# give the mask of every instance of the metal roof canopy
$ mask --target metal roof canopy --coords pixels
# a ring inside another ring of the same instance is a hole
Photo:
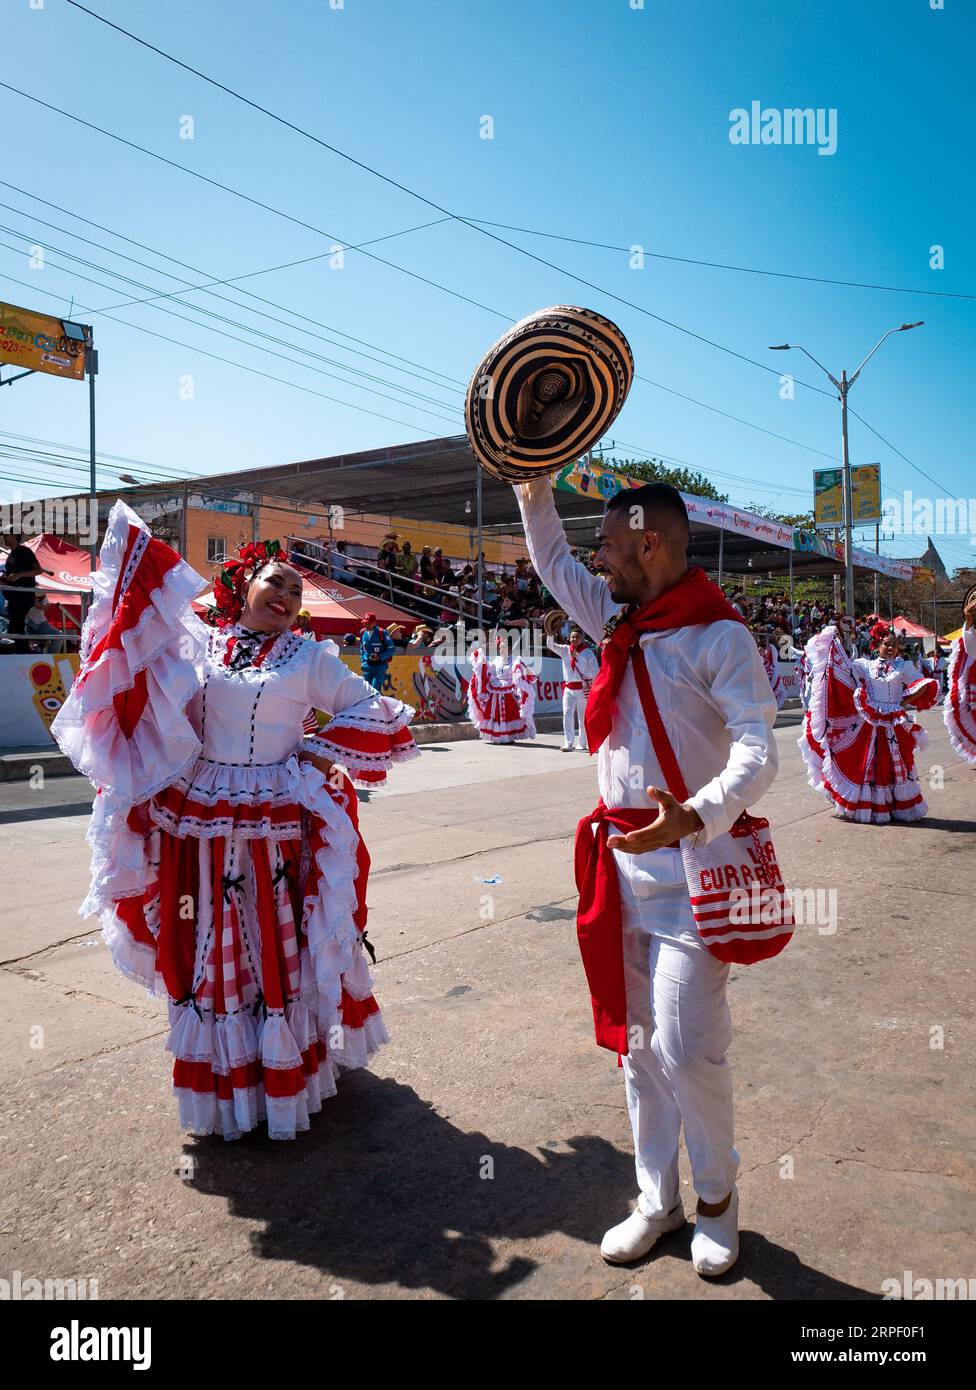
[[[340,506],[349,512],[382,513],[474,529],[477,465],[465,434],[344,455],[192,479],[192,490],[220,489],[245,490],[318,507]],[[722,547],[722,573],[788,578],[792,553],[794,577],[843,573],[843,564],[818,554],[789,550],[726,530]],[[514,489],[484,473],[482,477],[483,530],[490,535],[523,535]],[[559,491],[553,493],[570,545],[594,547],[601,514],[594,510],[594,500]],[[719,528],[693,521],[688,560],[714,571],[719,567]]]

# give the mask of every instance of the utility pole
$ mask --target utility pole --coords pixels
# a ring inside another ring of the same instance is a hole
[[[95,570],[98,552],[98,508],[96,466],[95,378],[98,370],[98,359],[90,329],[85,344],[85,362],[89,385],[89,436],[90,452],[89,503],[91,511],[90,521],[92,540],[90,548],[92,574]]]
[[[881,602],[880,593],[881,576],[877,570],[875,570],[875,613],[881,613],[879,603]],[[880,555],[881,551],[881,525],[880,521],[876,521],[875,526],[875,555]]]
[[[778,351],[795,349],[804,353],[828,378],[837,390],[841,406],[843,483],[844,511],[844,551],[846,610],[849,616],[854,616],[854,583],[852,551],[853,510],[851,472],[848,444],[848,394],[866,364],[887,338],[893,333],[906,331],[923,325],[924,321],[904,323],[887,331],[850,377],[843,370],[839,380],[801,345],[787,343],[770,346],[770,350]]]

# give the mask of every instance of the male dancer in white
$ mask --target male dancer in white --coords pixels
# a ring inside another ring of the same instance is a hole
[[[549,637],[548,642],[550,649],[561,657],[563,670],[563,685],[562,704],[563,710],[564,744],[561,751],[574,751],[577,723],[579,728],[579,745],[581,750],[588,751],[584,720],[584,712],[589,689],[599,670],[599,661],[592,649],[585,645],[583,632],[576,623],[570,627],[568,644],[558,643]]]
[[[640,1193],[636,1211],[605,1234],[600,1251],[608,1262],[625,1263],[646,1255],[660,1235],[684,1225],[678,1178],[679,1129],[684,1126],[698,1204],[691,1258],[699,1275],[716,1276],[731,1268],[738,1254],[736,1173],[740,1159],[733,1143],[732,1081],[725,1055],[733,1034],[725,990],[730,967],[709,954],[695,928],[678,842],[687,835],[707,844],[757,802],[774,780],[778,758],[771,732],[777,707],[751,631],[701,571],[687,568],[688,516],[679,492],[663,484],[646,485],[611,498],[603,520],[597,562],[605,580],[572,559],[547,478],[516,486],[532,564],[559,604],[596,640],[616,614],[619,628],[604,648],[604,669],[616,665],[612,703],[602,704],[602,668],[586,709],[591,751],[599,746],[598,780],[604,808],[628,808],[617,820],[644,820],[644,828],[609,836],[621,905],[626,1022],[623,1067]],[[690,796],[683,804],[663,789],[665,779],[651,743],[630,661],[617,652],[622,645],[640,651]]]

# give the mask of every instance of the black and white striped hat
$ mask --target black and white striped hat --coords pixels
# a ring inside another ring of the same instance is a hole
[[[552,472],[582,455],[600,439],[621,409],[633,381],[634,363],[630,346],[619,328],[601,315],[581,307],[561,305],[541,310],[521,320],[490,348],[476,368],[468,389],[465,408],[466,428],[471,447],[480,465],[500,480],[514,483]]]

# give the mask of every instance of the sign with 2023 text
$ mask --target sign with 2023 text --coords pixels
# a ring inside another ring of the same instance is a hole
[[[60,319],[0,301],[0,363],[7,363],[26,369],[76,380],[83,379],[85,370],[85,344],[67,337]]]

